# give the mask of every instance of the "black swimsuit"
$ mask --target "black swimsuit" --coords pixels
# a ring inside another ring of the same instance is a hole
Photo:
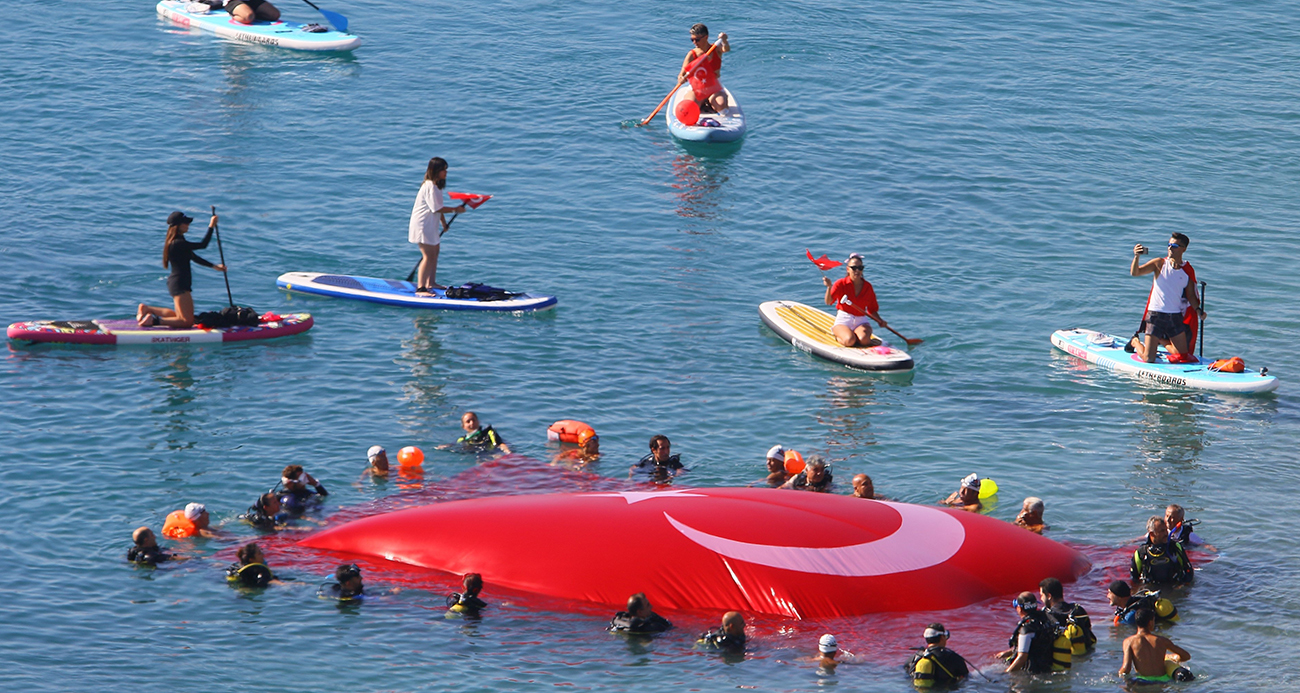
[[[207,267],[215,267],[212,263],[196,255],[193,250],[206,248],[213,234],[214,229],[210,226],[202,241],[197,243],[191,242],[179,237],[174,240],[168,251],[168,263],[172,272],[167,281],[168,288],[170,295],[174,297],[191,292],[192,283],[191,260]]]

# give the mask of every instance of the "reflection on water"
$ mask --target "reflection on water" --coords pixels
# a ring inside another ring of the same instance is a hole
[[[833,462],[848,458],[834,456],[836,449],[857,449],[877,443],[870,429],[869,416],[877,406],[876,383],[867,377],[835,376],[828,380],[825,391],[817,396],[824,406],[817,413],[817,421],[825,426],[825,445],[831,453],[827,459]]]
[[[159,422],[170,449],[192,448],[196,443],[192,440],[181,440],[176,437],[191,431],[188,420],[191,407],[197,396],[194,390],[195,379],[191,367],[193,356],[193,348],[183,347],[172,351],[162,351],[157,354],[161,365],[154,369],[153,376],[156,381],[163,385],[161,389],[163,396],[161,404],[151,410]]]
[[[1196,468],[1199,456],[1204,447],[1205,430],[1196,413],[1196,407],[1203,404],[1208,395],[1182,392],[1149,392],[1142,395],[1139,401],[1141,406],[1141,416],[1138,422],[1138,453],[1143,460],[1144,471],[1157,472],[1162,465],[1168,465],[1171,472],[1183,472]]]
[[[431,425],[445,409],[445,404],[443,363],[445,356],[443,345],[437,335],[440,316],[432,311],[415,316],[413,324],[414,330],[413,335],[402,342],[402,354],[396,361],[397,365],[407,368],[411,374],[411,378],[402,388],[405,400],[411,405],[399,418],[406,434],[412,439],[428,439],[435,435]]]
[[[672,185],[677,204],[678,216],[712,222],[722,217],[722,191],[729,181],[729,160],[739,147],[722,148],[715,145],[706,145],[697,148],[673,149],[669,163],[674,181]],[[689,233],[698,233],[698,230],[684,229]]]

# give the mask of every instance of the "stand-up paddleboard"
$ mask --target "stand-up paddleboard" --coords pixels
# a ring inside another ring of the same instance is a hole
[[[443,289],[435,289],[431,297],[415,296],[416,287],[412,282],[368,277],[307,272],[288,272],[277,278],[277,286],[286,290],[413,308],[441,310],[494,311],[504,312],[545,310],[557,305],[557,297],[519,293],[500,300],[485,300],[474,298],[447,298]]]
[[[768,301],[759,305],[759,313],[764,323],[780,336],[797,348],[820,358],[860,370],[878,372],[901,373],[914,369],[914,361],[908,353],[883,343],[873,347],[842,347],[833,336],[832,329],[834,317],[810,306],[792,301]]]
[[[1124,351],[1125,338],[1085,329],[1056,330],[1050,340],[1055,347],[1076,357],[1109,369],[1132,374],[1147,380],[1177,386],[1221,392],[1246,394],[1272,391],[1278,387],[1277,377],[1267,374],[1267,368],[1258,371],[1248,369],[1241,373],[1212,371],[1207,368],[1214,361],[1201,359],[1196,363],[1168,363],[1163,347],[1158,352],[1156,362],[1147,364],[1138,355]]]
[[[668,105],[666,117],[668,130],[671,135],[685,141],[721,143],[737,141],[743,137],[746,131],[745,117],[742,109],[730,92],[724,86],[723,93],[727,96],[728,106],[718,113],[702,113],[700,117],[701,121],[708,119],[717,123],[716,127],[703,125],[687,126],[676,117],[676,108],[678,101],[691,91],[688,83],[677,89]]]
[[[11,324],[7,331],[8,338],[17,342],[78,344],[83,345],[139,345],[206,344],[271,339],[305,332],[313,326],[313,317],[305,312],[280,316],[279,320],[264,322],[257,326],[237,326],[209,329],[196,328],[186,329],[175,329],[164,327],[139,327],[135,319],[44,321],[22,322]]]
[[[360,46],[362,40],[353,34],[340,32],[325,25],[304,25],[280,20],[275,22],[257,21],[250,26],[235,22],[230,14],[223,10],[212,10],[206,4],[184,0],[162,0],[155,6],[159,15],[179,26],[199,29],[236,40],[299,50],[316,51],[350,51]],[[324,27],[327,31],[310,31],[310,27]]]

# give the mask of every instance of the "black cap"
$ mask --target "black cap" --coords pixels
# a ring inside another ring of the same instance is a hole
[[[167,224],[170,226],[176,226],[193,222],[195,220],[191,217],[187,216],[181,211],[174,211],[167,217]]]

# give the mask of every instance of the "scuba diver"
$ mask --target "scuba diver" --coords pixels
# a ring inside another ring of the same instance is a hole
[[[1205,543],[1203,539],[1194,531],[1194,527],[1200,523],[1196,519],[1186,520],[1184,508],[1177,504],[1170,504],[1165,511],[1165,523],[1171,540],[1178,543],[1185,549],[1197,546],[1204,546],[1213,551],[1213,547]]]
[[[1010,660],[1005,672],[1026,671],[1030,673],[1044,673],[1067,670],[1072,666],[1070,640],[1060,633],[1055,619],[1040,609],[1036,596],[1029,592],[1022,592],[1012,603],[1021,619],[1008,642],[1009,649],[996,655],[998,659]]]
[[[826,461],[821,456],[810,456],[804,470],[787,480],[780,488],[786,489],[801,490],[824,493],[830,492],[833,481],[833,476]]]
[[[305,471],[301,465],[287,465],[282,472],[282,476],[279,486],[281,490],[279,499],[283,510],[286,514],[292,517],[300,516],[307,511],[307,505],[314,495],[319,499],[327,496],[328,492],[322,484]]]
[[[1172,623],[1179,620],[1178,612],[1171,600],[1160,596],[1159,591],[1144,591],[1133,595],[1129,583],[1118,580],[1110,583],[1107,592],[1108,601],[1114,609],[1114,624],[1136,625],[1136,612],[1140,609],[1149,607],[1160,621]]]
[[[483,427],[476,413],[469,411],[462,415],[462,429],[467,433],[457,440],[465,452],[482,453],[499,450],[507,454],[512,454],[509,446],[491,426]]]
[[[950,634],[941,623],[931,623],[922,634],[927,645],[924,649],[913,656],[906,666],[907,673],[911,676],[916,687],[923,688],[956,683],[970,675],[964,657],[946,647]]]
[[[1194,674],[1181,664],[1191,658],[1190,653],[1174,644],[1167,638],[1152,633],[1156,616],[1152,610],[1145,608],[1137,610],[1136,617],[1137,633],[1123,641],[1123,661],[1118,673],[1121,678],[1126,678],[1132,670],[1131,683],[1142,684],[1167,683],[1173,681],[1184,682],[1194,680]]]
[[[364,587],[360,568],[354,564],[343,564],[336,569],[334,577],[335,581],[323,585],[318,593],[318,597],[336,599],[341,601],[360,600],[364,598]]]
[[[720,627],[706,632],[699,637],[696,644],[707,649],[735,652],[743,652],[746,646],[745,623],[743,617],[739,612],[733,611],[724,614]]]
[[[282,508],[279,496],[273,491],[269,491],[260,495],[240,518],[260,529],[272,530],[287,523],[291,518],[288,513],[281,512]]]
[[[1072,654],[1076,656],[1083,655],[1094,647],[1097,639],[1091,628],[1091,620],[1085,609],[1076,603],[1066,602],[1063,597],[1063,587],[1061,581],[1056,578],[1050,577],[1043,579],[1040,583],[1039,595],[1047,609],[1048,614],[1054,617],[1070,639]]]
[[[150,528],[143,526],[134,530],[132,537],[134,545],[128,549],[127,560],[140,565],[155,566],[159,563],[174,559],[171,555],[166,553],[158,546],[156,537]]]
[[[665,618],[653,612],[650,602],[644,593],[635,593],[628,598],[626,611],[616,612],[607,629],[612,632],[622,632],[632,634],[655,634],[664,632],[672,628],[672,624]]]
[[[232,586],[255,587],[264,587],[276,579],[267,565],[264,555],[257,543],[250,543],[238,548],[236,555],[237,561],[231,564],[226,571],[227,580]]]
[[[1136,581],[1157,584],[1180,583],[1190,583],[1194,577],[1194,570],[1181,543],[1171,540],[1164,519],[1158,516],[1151,516],[1147,524],[1147,541],[1135,550],[1130,567],[1131,578]]]
[[[446,599],[447,610],[446,618],[479,618],[481,609],[488,607],[487,603],[477,597],[483,587],[483,581],[481,575],[476,573],[468,573],[463,578],[463,593],[451,593]]]
[[[650,439],[649,446],[651,452],[642,458],[629,469],[632,474],[641,471],[648,473],[652,480],[661,481],[668,479],[686,471],[679,454],[671,454],[671,443],[667,436],[661,435],[655,435]]]

